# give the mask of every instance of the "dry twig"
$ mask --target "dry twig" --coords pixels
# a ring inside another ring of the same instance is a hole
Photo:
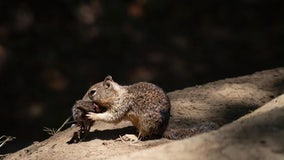
[[[71,116],[69,116],[58,129],[52,128],[44,127],[43,132],[44,130],[47,134],[52,135],[54,135],[61,131],[62,128],[67,124],[68,124],[68,123],[71,118]]]

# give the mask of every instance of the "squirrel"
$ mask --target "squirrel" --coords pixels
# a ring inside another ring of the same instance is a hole
[[[86,115],[90,120],[95,121],[102,121],[112,123],[117,123],[123,120],[127,120],[132,122],[133,126],[135,126],[139,133],[137,138],[140,139],[154,135],[157,136],[162,136],[168,125],[170,114],[171,105],[168,97],[164,91],[159,87],[154,84],[146,82],[141,82],[126,86],[120,85],[114,81],[111,76],[107,76],[103,81],[91,86],[84,97],[88,96],[90,100],[101,108],[105,108],[107,110],[101,113],[95,112],[88,112]]]
[[[126,86],[123,86],[113,81],[111,76],[107,76],[103,82],[99,82],[89,88],[87,92],[81,100],[76,101],[72,109],[73,117],[80,127],[80,131],[74,132],[72,139],[66,143],[77,143],[85,138],[94,122],[98,120],[111,123],[117,123],[123,120],[131,121],[132,123],[137,129],[139,133],[138,137],[133,138],[133,135],[126,135],[122,137],[122,140],[127,139],[136,141],[145,137],[151,138],[152,135],[175,140],[181,139],[198,134],[216,129],[219,127],[216,123],[210,122],[204,122],[186,127],[176,128],[176,129],[167,127],[169,122],[171,106],[169,98],[161,88],[151,83],[145,82],[141,82]]]

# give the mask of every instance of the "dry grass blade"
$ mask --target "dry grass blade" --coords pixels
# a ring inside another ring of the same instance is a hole
[[[0,137],[0,148],[6,143],[9,141],[11,141],[15,139],[15,137],[3,135],[3,136]]]
[[[2,135],[0,138],[0,148],[5,145],[8,141],[11,141],[17,138],[15,137],[10,136]],[[5,155],[0,155],[0,159],[2,159],[8,154],[3,154]]]
[[[62,128],[67,124],[68,124],[68,123],[71,118],[71,116],[69,116],[58,129],[52,128],[44,127],[43,131],[50,135],[54,135],[61,131]]]
[[[56,134],[55,129],[53,128],[44,127],[43,131],[50,135],[52,135]]]

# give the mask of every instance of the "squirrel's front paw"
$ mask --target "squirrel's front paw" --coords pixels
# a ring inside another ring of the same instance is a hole
[[[86,117],[91,120],[95,120],[93,121],[97,120],[97,117],[96,113],[90,112],[89,111],[87,115],[86,113]]]

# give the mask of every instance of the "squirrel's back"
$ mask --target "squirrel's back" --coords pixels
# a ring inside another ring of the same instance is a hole
[[[170,116],[170,102],[168,97],[164,91],[159,87],[151,83],[145,82],[140,82],[127,86],[128,94],[132,95],[133,101],[130,111],[130,114],[134,114],[134,115],[139,117],[139,123],[141,124],[136,124],[138,127],[140,131],[145,131],[145,135],[151,134],[155,134],[162,135],[162,134],[166,128],[167,127]]]

